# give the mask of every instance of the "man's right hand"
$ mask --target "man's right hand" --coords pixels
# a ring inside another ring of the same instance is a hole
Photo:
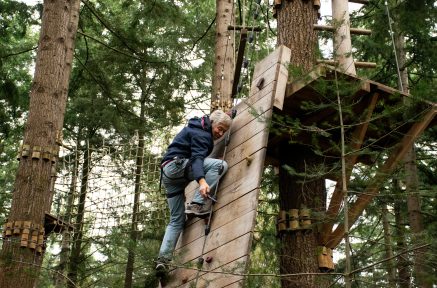
[[[210,187],[204,178],[202,178],[198,181],[199,185],[199,191],[201,195],[205,198],[206,198],[210,191]]]

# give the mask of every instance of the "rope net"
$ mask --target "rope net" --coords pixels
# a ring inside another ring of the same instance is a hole
[[[134,271],[151,264],[160,243],[163,229],[167,216],[166,198],[159,189],[160,165],[162,151],[167,145],[154,141],[145,143],[143,150],[135,143],[116,145],[103,145],[97,148],[88,146],[83,149],[72,148],[68,149],[61,149],[57,178],[54,187],[54,196],[51,214],[70,225],[72,229],[64,229],[62,235],[52,233],[46,244],[46,254],[61,255],[52,259],[55,263],[48,260],[44,265],[50,270],[56,270],[62,281],[72,282],[81,287],[94,287],[96,282],[103,282],[97,275],[102,272],[108,281],[121,281],[125,272],[129,251],[137,256]],[[64,270],[59,267],[67,266],[62,261],[77,263],[77,269]]]

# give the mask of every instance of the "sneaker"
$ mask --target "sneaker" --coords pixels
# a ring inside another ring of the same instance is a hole
[[[204,216],[210,213],[210,205],[203,205],[196,203],[188,203],[184,214],[198,216]]]
[[[156,262],[155,272],[157,277],[163,277],[167,275],[169,270],[169,265],[170,260],[163,258],[158,258]]]

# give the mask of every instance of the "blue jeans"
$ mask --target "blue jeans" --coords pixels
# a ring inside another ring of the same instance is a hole
[[[188,159],[179,161],[175,160],[167,164],[163,169],[162,182],[166,190],[167,195],[176,195],[170,198],[167,198],[168,205],[170,210],[170,221],[166,228],[166,229],[159,253],[159,257],[162,258],[171,259],[180,234],[183,229],[185,221],[185,200],[184,189],[190,182],[194,180],[190,167],[186,167],[188,163]],[[210,193],[214,193],[216,185],[220,176],[226,172],[228,167],[226,162],[222,160],[210,158],[205,158],[203,167],[205,174],[205,179],[210,187]],[[192,202],[204,204],[205,200],[196,188]],[[222,174],[219,173],[223,163],[223,170]],[[185,168],[187,168],[187,172],[185,172]]]

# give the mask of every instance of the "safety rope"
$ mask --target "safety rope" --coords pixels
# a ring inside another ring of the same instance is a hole
[[[201,254],[198,259],[198,265],[199,269],[197,270],[195,286],[193,287],[197,287],[199,276],[201,269],[199,268],[203,265],[204,261],[203,255],[204,255],[206,244],[207,237],[210,231],[211,227],[211,221],[214,204],[217,200],[216,197],[218,189],[222,175],[224,167],[224,159],[226,155],[232,129],[233,122],[237,112],[235,109],[232,109],[231,114],[231,118],[232,120],[225,138],[225,145],[220,169],[218,174],[220,175],[214,188],[214,191],[212,195],[208,197],[212,203],[207,219],[208,219],[205,225],[205,235],[201,252]]]

